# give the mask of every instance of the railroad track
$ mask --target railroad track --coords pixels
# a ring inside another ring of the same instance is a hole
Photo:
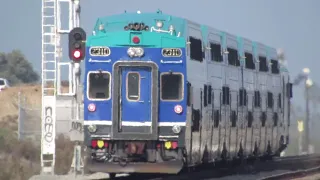
[[[289,180],[295,178],[301,178],[315,174],[320,172],[320,166],[318,166],[316,167],[303,170],[299,170],[291,172],[283,173],[266,177],[264,178],[259,179],[261,180]]]
[[[120,180],[129,180],[133,179],[148,180],[176,180],[205,179],[209,179],[220,178],[228,176],[237,175],[237,179],[242,176],[244,177],[248,175],[258,175],[255,179],[266,180],[290,179],[298,177],[302,177],[314,173],[320,172],[320,154],[316,154],[312,155],[308,155],[287,157],[275,158],[272,160],[263,160],[257,161],[253,163],[247,162],[243,162],[239,167],[239,164],[230,163],[222,164],[218,167],[214,165],[209,164],[200,166],[195,168],[191,171],[184,170],[177,175],[159,175],[155,174],[145,175],[134,174],[126,177],[120,177],[115,179]],[[261,177],[258,173],[265,172],[272,172],[279,170],[283,170],[287,172],[270,176],[265,176]]]

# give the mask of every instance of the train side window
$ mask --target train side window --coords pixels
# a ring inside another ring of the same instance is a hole
[[[184,87],[183,79],[183,75],[179,73],[162,73],[161,76],[161,83],[160,81],[161,87],[161,100],[166,101],[181,101],[183,98]]]
[[[260,119],[261,117],[261,126],[264,127],[265,127],[265,124],[267,119],[266,112],[262,112]]]
[[[231,114],[231,127],[236,127],[237,117],[236,111],[232,111]]]
[[[268,97],[267,102],[268,108],[273,108],[274,103],[273,94],[274,93],[268,92],[267,97]]]
[[[240,62],[238,58],[238,54],[237,50],[236,50],[232,48],[227,48],[228,53],[229,51],[228,56],[228,64],[231,65],[236,66],[240,66]]]
[[[219,110],[215,110],[214,113],[214,126],[216,129],[219,125],[220,119],[220,111]]]
[[[191,83],[189,82],[187,82],[187,106],[189,106],[190,108],[191,104]]]
[[[195,37],[190,36],[189,39],[191,44],[190,45],[190,57],[193,61],[194,60],[201,62],[203,61],[203,54],[202,47],[202,43],[201,39],[193,38]]]
[[[259,57],[259,71],[264,72],[268,72],[269,71],[268,64],[266,57],[260,56]]]
[[[287,94],[286,92],[288,98],[292,98],[293,97],[293,93],[292,88],[293,84],[291,83],[287,83],[286,86],[286,90]]]
[[[210,43],[210,45],[211,51],[210,49],[211,57],[211,61],[220,62],[224,61],[223,60],[221,52],[221,45],[219,44],[214,43]]]
[[[127,75],[127,85],[126,83],[127,89],[126,95],[128,100],[131,101],[138,101],[140,98],[140,74],[137,72],[129,72]]]
[[[249,111],[247,115],[247,117],[248,123],[247,125],[250,129],[252,127],[253,119],[253,115],[251,111]]]
[[[254,70],[255,68],[255,64],[253,59],[253,55],[250,53],[245,52],[245,58],[246,56],[245,63],[245,68]]]
[[[258,108],[259,107],[261,106],[261,102],[260,93],[259,91],[255,91],[254,94],[254,107]]]
[[[281,93],[279,93],[278,98],[278,108],[281,108],[282,106],[281,97]]]
[[[204,88],[204,94],[203,101],[204,107],[207,107],[208,103],[208,87],[205,83]]]
[[[98,72],[92,71],[94,72],[89,72],[88,75],[87,79],[88,83],[87,95],[89,100],[106,100],[110,99],[110,88],[111,74],[108,72],[103,72],[105,71],[99,72]]]
[[[246,89],[240,89],[239,92],[239,106],[246,106],[247,104],[247,94]]]
[[[208,104],[211,104],[212,103],[212,99],[213,93],[212,95],[213,91],[212,93],[212,87],[210,84],[208,87]]]
[[[229,105],[230,103],[230,92],[229,87],[224,86],[223,88],[222,86],[222,92],[223,90],[222,94],[223,92],[222,100],[222,104],[225,105]]]
[[[274,125],[272,126],[276,127],[278,124],[278,113],[274,113],[273,115],[273,119]]]
[[[193,114],[192,119],[192,132],[199,132],[200,128],[200,110],[197,110],[193,109],[192,112],[193,110],[192,116]]]
[[[271,70],[272,74],[279,74],[280,72],[278,61],[276,60],[271,59]]]

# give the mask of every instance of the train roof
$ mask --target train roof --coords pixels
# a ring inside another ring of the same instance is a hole
[[[101,24],[103,24],[107,27],[105,28],[112,27],[107,30],[109,31],[118,30],[117,26],[123,29],[124,26],[131,22],[131,23],[136,22],[143,22],[146,24],[154,24],[156,20],[168,21],[175,25],[177,29],[175,29],[183,34],[184,34],[185,30],[184,25],[185,25],[189,22],[211,29],[213,29],[220,32],[220,33],[224,33],[251,41],[257,44],[258,45],[262,45],[266,47],[273,48],[265,44],[251,40],[250,39],[250,38],[238,36],[239,35],[234,35],[225,31],[218,30],[214,28],[204,24],[199,24],[188,19],[162,13],[159,9],[157,12],[149,12],[143,13],[139,12],[139,11],[134,13],[130,12],[130,13],[126,12],[119,14],[108,16],[98,18],[94,28],[94,31],[98,31],[100,23]],[[168,26],[168,24],[164,23],[164,24]]]
[[[174,24],[176,31],[180,32],[182,36],[184,35],[185,31],[186,20],[182,18],[166,14],[164,14],[160,11],[158,11],[154,13],[138,13],[140,12],[133,13],[129,13],[125,12],[123,13],[110,16],[102,17],[98,18],[96,24],[94,28],[94,31],[98,31],[100,24],[103,24],[107,30],[108,31],[116,31],[125,28],[123,27],[129,24],[127,23],[133,23],[137,22],[139,23],[143,22],[146,25],[150,27],[154,25],[155,25],[156,21],[160,21],[159,20],[164,22],[164,24],[163,28],[168,29],[170,24]],[[169,23],[165,23],[166,22],[171,22]]]
[[[99,27],[102,23],[108,32],[117,31],[124,29],[124,27],[130,23],[138,22],[142,22],[150,27],[155,25],[156,21],[159,20],[166,22],[171,22],[169,23],[164,23],[163,29],[168,29],[168,26],[172,24],[175,26],[175,30],[181,33],[181,36],[185,37],[186,26],[189,23],[195,24],[200,26],[202,30],[213,31],[240,39],[245,40],[251,42],[253,47],[255,46],[264,47],[268,52],[274,60],[278,60],[277,56],[277,52],[276,48],[274,48],[263,43],[251,40],[247,38],[236,35],[223,31],[216,29],[207,25],[200,24],[187,19],[163,13],[159,10],[155,12],[149,12],[143,13],[139,11],[134,13],[130,12],[126,12],[119,14],[108,16],[103,17],[99,17],[96,22],[94,29],[95,33],[99,31]]]

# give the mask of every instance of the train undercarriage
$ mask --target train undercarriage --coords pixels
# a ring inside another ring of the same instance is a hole
[[[85,166],[87,171],[92,172],[101,172],[108,173],[112,176],[119,173],[149,173],[176,174],[180,172],[183,168],[187,166],[187,154],[184,147],[179,147],[178,141],[116,141],[92,140],[91,147],[87,147],[86,152]],[[257,159],[263,160],[272,159],[273,156],[279,156],[281,151],[286,148],[286,144],[283,144],[279,147],[278,152],[267,152],[263,153],[253,152],[252,156],[235,158],[229,159],[219,158],[220,160],[215,162],[217,166],[221,162],[226,162],[231,160],[234,162],[238,162],[244,160],[251,162]]]
[[[177,174],[183,168],[184,164],[184,159],[183,152],[182,148],[178,147],[178,141],[168,141],[164,142],[154,141],[112,141],[96,140],[92,140],[91,147],[87,147],[86,152],[87,155],[85,160],[86,168],[89,172],[96,172],[113,173],[111,174],[120,173],[154,173]]]

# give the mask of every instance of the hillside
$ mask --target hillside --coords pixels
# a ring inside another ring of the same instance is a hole
[[[41,85],[22,85],[20,86],[11,87],[7,89],[0,92],[0,102],[2,102],[0,105],[0,122],[9,118],[17,117],[18,113],[18,106],[20,101],[24,107],[26,107],[29,109],[41,109]],[[66,87],[65,82],[62,88],[62,92],[66,92],[68,88]],[[20,100],[19,97],[19,93],[20,95]]]
[[[33,175],[39,173],[40,167],[40,151],[39,142],[33,140],[25,139],[21,141],[17,141],[17,136],[18,122],[19,93],[20,91],[20,101],[24,102],[23,107],[30,109],[36,109],[41,110],[41,85],[21,85],[23,86],[12,87],[0,92],[0,102],[1,100],[0,109],[0,167],[6,167],[4,168],[0,168],[0,180],[23,180],[27,179]],[[58,135],[56,142],[56,151],[57,157],[55,170],[57,174],[64,174],[68,172],[70,168],[71,161],[73,150],[73,143],[69,139],[62,136],[63,135]]]
[[[18,86],[9,88],[1,91],[0,94],[0,102],[2,102],[0,105],[0,127],[9,126],[11,127],[14,124],[16,124],[18,117],[18,113],[19,101],[24,102],[23,104],[29,108],[35,108],[40,109],[41,107],[41,86],[39,85],[21,85],[23,86]],[[19,98],[19,91],[20,93],[20,101]]]

